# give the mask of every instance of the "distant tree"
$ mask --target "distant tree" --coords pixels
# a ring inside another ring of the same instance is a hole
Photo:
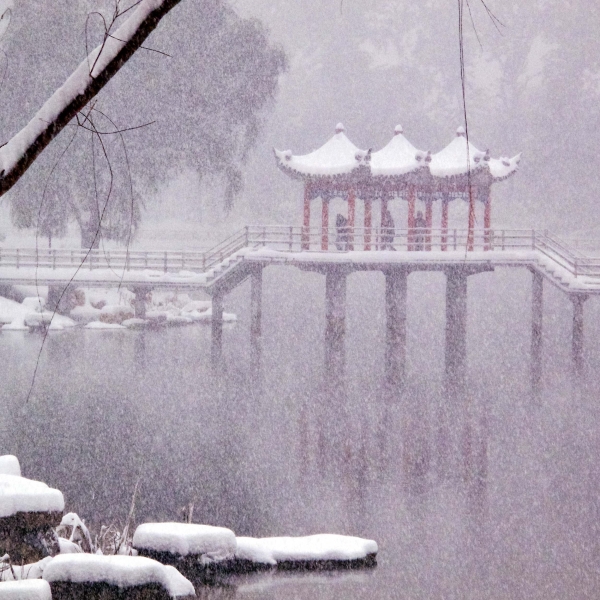
[[[72,53],[80,52],[84,41],[99,35],[103,46],[95,70],[104,65],[113,72],[102,75],[104,82],[99,86],[100,75],[88,76],[95,59],[86,59],[64,85],[21,132],[0,149],[0,166],[9,165],[0,176],[0,196],[13,186],[52,139],[62,131],[61,142],[42,157],[32,176],[26,177],[10,197],[13,220],[18,227],[36,227],[54,237],[65,231],[67,220],[78,223],[83,247],[98,246],[101,238],[127,241],[141,218],[141,191],[161,182],[173,169],[191,167],[202,175],[221,179],[225,206],[229,208],[242,186],[241,167],[258,135],[264,106],[274,97],[279,76],[286,66],[283,51],[269,45],[267,34],[260,22],[242,19],[231,9],[218,1],[183,3],[172,20],[166,21],[148,43],[129,34],[144,49],[104,91],[100,100],[92,98],[133,53],[131,47],[116,69],[104,54],[120,50],[124,36],[117,27],[133,29],[129,23],[136,11],[154,9],[153,27],[180,0],[148,0],[113,3],[113,9],[102,17],[92,12],[84,32],[84,9],[91,9],[86,0],[75,3],[69,22],[57,20],[56,11],[49,11],[43,0],[34,0],[27,5],[24,20],[40,25],[38,15],[46,15],[44,37],[38,40],[29,32],[20,31],[13,42],[26,56],[29,48],[45,44],[47,52],[37,51],[43,66],[56,71],[56,60],[66,61],[64,45],[56,49],[54,39],[66,39]],[[61,112],[56,110],[57,96],[75,77],[80,88],[86,82],[85,92],[64,103]],[[15,152],[4,150],[25,132],[29,145],[13,165],[6,162]],[[43,77],[32,84],[35,97],[54,84]],[[82,34],[77,41],[69,38],[78,15]],[[112,135],[108,134],[153,122],[151,126]],[[116,14],[115,24],[106,34],[104,23],[110,24]],[[9,91],[18,104],[19,89]],[[31,129],[38,134],[34,140]]]

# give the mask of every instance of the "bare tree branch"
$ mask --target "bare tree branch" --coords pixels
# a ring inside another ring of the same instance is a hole
[[[112,78],[143,43],[160,21],[180,0],[142,0],[137,6],[135,10],[117,30],[114,37],[110,36],[85,59],[63,85],[47,101],[31,121],[7,143],[0,148],[0,196],[6,193],[20,178],[39,155],[58,134]],[[90,73],[89,64],[94,65]]]

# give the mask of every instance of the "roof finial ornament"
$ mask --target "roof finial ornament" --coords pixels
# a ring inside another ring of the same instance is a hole
[[[459,126],[456,131],[456,136],[459,137],[465,137],[465,129],[463,126]]]
[[[340,122],[336,125],[335,130],[335,132],[336,134],[341,133],[345,131],[345,129],[344,125]]]
[[[403,127],[399,124],[395,127],[394,131],[394,135],[404,134],[403,133]]]

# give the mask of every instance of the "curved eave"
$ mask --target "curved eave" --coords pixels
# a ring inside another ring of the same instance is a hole
[[[308,183],[319,183],[328,182],[340,184],[341,183],[354,183],[359,180],[369,177],[368,166],[361,162],[352,166],[352,169],[342,170],[338,172],[333,172],[316,173],[312,172],[308,173],[293,163],[293,158],[291,161],[286,159],[283,152],[274,149],[276,157],[276,162],[279,169],[291,178]]]
[[[490,161],[489,168],[491,176],[494,182],[506,180],[517,172],[521,158],[522,153],[519,154],[509,159],[491,159]]]

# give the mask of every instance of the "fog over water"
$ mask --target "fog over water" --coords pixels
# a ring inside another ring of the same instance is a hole
[[[203,324],[143,331],[66,330],[48,333],[30,399],[26,402],[42,341],[41,334],[5,331],[0,334],[0,452],[17,454],[24,474],[64,491],[66,506],[94,525],[124,522],[138,479],[136,522],[182,519],[184,505],[194,502],[194,522],[230,527],[239,535],[266,536],[333,532],[372,538],[380,544],[377,569],[354,572],[239,576],[200,597],[276,599],[391,598],[596,598],[600,596],[600,301],[594,296],[585,303],[585,378],[574,382],[571,372],[572,303],[562,291],[544,283],[544,389],[537,400],[530,391],[531,273],[526,269],[502,269],[468,277],[468,393],[454,410],[456,447],[446,453],[441,443],[446,279],[442,273],[414,272],[408,278],[407,384],[404,393],[390,394],[384,387],[385,281],[381,272],[355,273],[348,277],[345,386],[331,391],[324,365],[325,277],[288,266],[270,266],[263,272],[262,377],[255,377],[250,364],[249,283],[244,283],[225,298],[225,309],[239,315],[237,324],[225,326],[221,371],[210,370],[211,329]],[[202,171],[213,154],[187,133],[202,119],[199,87],[205,72],[194,66],[201,40],[213,21],[202,21],[202,3],[184,0],[149,39],[155,47],[172,54],[170,61],[153,53],[138,53],[100,96],[100,107],[130,123],[157,122],[127,135],[136,197],[144,203],[134,248],[160,249],[205,248],[248,223],[301,225],[302,188],[275,168],[272,146],[301,154],[321,146],[339,120],[358,147],[380,149],[400,122],[416,147],[436,152],[450,142],[462,120],[455,2],[356,2],[236,0],[229,5],[242,17],[260,19],[270,42],[284,50],[288,62],[274,95],[259,109],[259,128],[241,167],[243,186],[230,213],[223,210],[224,182]],[[471,0],[481,49],[471,26],[466,28],[467,103],[471,141],[496,157],[524,152],[519,173],[493,188],[493,225],[552,230],[597,241],[600,228],[597,194],[600,60],[599,6],[578,1],[487,2],[504,25],[499,34],[478,0]],[[7,77],[1,90],[7,110],[3,130],[6,138],[20,127],[83,57],[85,15],[96,3],[86,0],[55,8],[40,0],[18,2],[3,47],[8,57]],[[0,205],[0,231],[9,246],[33,244],[32,232],[13,227],[15,204],[38,196],[66,142],[62,133]],[[80,148],[60,168],[54,193],[80,194],[90,157]],[[451,226],[466,227],[466,205],[451,208]],[[56,247],[80,244],[73,222],[65,238],[54,241]],[[391,207],[400,228],[406,220],[406,204],[396,199]],[[185,119],[182,97],[198,111]],[[113,155],[117,169],[123,167],[123,156]],[[127,189],[121,171],[118,190]]]

